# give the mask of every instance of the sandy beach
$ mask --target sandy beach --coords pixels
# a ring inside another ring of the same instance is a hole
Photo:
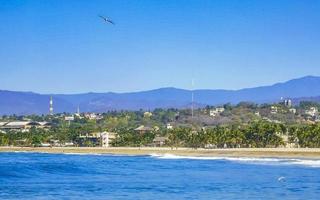
[[[138,148],[132,147],[113,147],[111,148],[93,147],[31,147],[0,147],[0,152],[30,152],[53,153],[72,153],[95,154],[104,154],[127,155],[139,155],[162,154],[170,154],[184,156],[191,156],[214,157],[268,157],[291,158],[309,158],[320,159],[320,149],[304,148],[291,149],[285,148],[250,148],[228,149],[197,149],[183,148],[173,149],[169,148],[149,147]]]

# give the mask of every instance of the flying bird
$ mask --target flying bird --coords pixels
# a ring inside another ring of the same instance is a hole
[[[115,23],[110,19],[101,15],[98,16],[104,20],[104,22],[109,23],[113,25],[115,25]]]

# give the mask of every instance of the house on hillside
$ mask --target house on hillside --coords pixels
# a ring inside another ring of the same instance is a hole
[[[0,125],[0,129],[3,131],[17,131],[28,132],[32,127],[45,129],[49,129],[52,125],[51,123],[46,122],[42,122],[24,121],[13,121],[11,122],[1,122]]]
[[[278,109],[277,106],[271,106],[270,111],[271,114],[277,114],[278,113]]]
[[[134,129],[135,131],[141,133],[139,134],[144,134],[144,133],[153,131],[153,128],[149,127],[146,127],[143,125],[139,126],[138,128]]]
[[[318,109],[315,107],[310,107],[309,109],[305,110],[305,114],[308,115],[312,116],[312,117],[316,116],[317,113],[318,115]]]
[[[209,116],[214,117],[218,115],[223,112],[224,112],[225,108],[221,107],[216,107],[218,108],[215,108],[209,111]]]
[[[3,126],[9,122],[0,122],[0,132],[1,132],[5,133],[4,132],[2,129]]]
[[[99,120],[103,119],[103,116],[101,114],[91,113],[86,113],[85,112],[84,117],[90,120]]]
[[[292,103],[291,99],[286,99],[283,101],[283,105],[289,108],[292,107]]]
[[[297,110],[294,108],[290,108],[289,111],[290,112],[294,114],[296,114]]]
[[[150,118],[153,114],[150,112],[144,112],[144,118]]]
[[[75,119],[73,115],[69,116],[65,116],[64,119],[66,121],[70,121],[68,122],[73,121],[75,120],[73,119]]]
[[[49,129],[54,125],[50,122],[42,121],[44,122],[39,122],[38,121],[39,125],[35,127],[43,129],[48,130]]]
[[[172,130],[173,129],[173,125],[169,123],[167,123],[166,127],[168,130]]]

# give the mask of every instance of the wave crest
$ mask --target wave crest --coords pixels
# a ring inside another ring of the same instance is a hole
[[[212,157],[192,156],[183,156],[171,154],[150,154],[151,157],[159,159],[182,159],[203,160],[224,160],[233,162],[237,162],[251,164],[255,164],[276,165],[299,165],[309,167],[313,167],[320,168],[320,160],[312,159],[300,159],[296,158],[292,159],[288,158],[266,158],[246,157]]]

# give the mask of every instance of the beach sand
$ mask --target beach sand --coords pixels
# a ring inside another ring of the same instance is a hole
[[[315,149],[311,148],[295,148],[297,149],[289,148],[248,148],[226,149],[199,149],[183,148],[173,149],[165,147],[162,148],[158,147],[145,147],[141,148],[127,147],[112,147],[108,148],[96,147],[33,147],[0,147],[0,152],[30,152],[53,153],[67,153],[100,154],[130,155],[140,155],[163,154],[170,154],[182,156],[191,156],[214,157],[267,157],[290,158],[309,158],[320,159],[320,148]]]

